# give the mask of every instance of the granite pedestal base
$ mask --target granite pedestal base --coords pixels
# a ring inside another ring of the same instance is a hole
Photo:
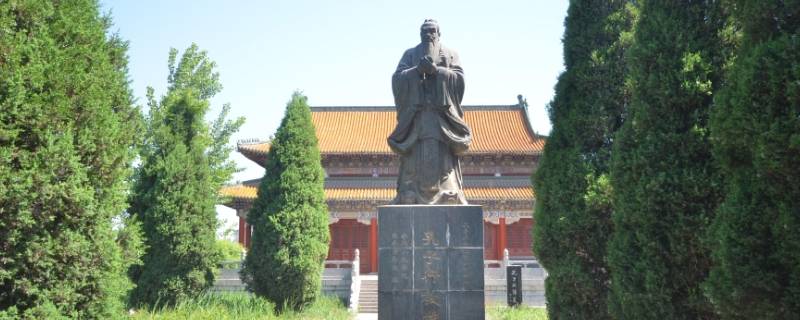
[[[378,319],[385,320],[412,319],[440,320],[451,319],[484,319],[483,218],[481,205],[393,205],[378,207],[379,251]]]

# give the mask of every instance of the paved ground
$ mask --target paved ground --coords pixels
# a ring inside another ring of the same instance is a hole
[[[356,320],[377,320],[378,318],[378,317],[377,313],[360,313],[356,315]]]

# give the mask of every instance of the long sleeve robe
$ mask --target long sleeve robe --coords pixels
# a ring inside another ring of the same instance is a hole
[[[397,126],[388,138],[388,142],[393,151],[399,154],[401,159],[400,174],[398,178],[398,195],[395,199],[394,203],[407,204],[466,203],[458,156],[467,150],[471,142],[471,131],[464,120],[461,105],[464,92],[464,77],[458,56],[454,51],[440,46],[437,54],[431,55],[437,68],[435,75],[424,75],[416,69],[421,58],[425,56],[422,43],[404,53],[392,78],[392,86],[397,112]]]

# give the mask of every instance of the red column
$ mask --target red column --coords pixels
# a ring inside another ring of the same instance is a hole
[[[252,226],[247,223],[245,223],[245,228],[246,232],[245,237],[245,244],[244,244],[247,249],[251,248],[250,247],[252,231]]]
[[[498,227],[498,240],[497,242],[498,248],[497,250],[498,260],[503,260],[503,253],[507,246],[506,223],[504,217],[500,217]]]
[[[244,218],[240,217],[239,218],[239,223],[238,238],[238,242],[243,246],[245,246],[245,241],[246,223]]]
[[[378,272],[378,233],[377,218],[372,218],[370,225],[369,253],[370,257],[370,272]]]

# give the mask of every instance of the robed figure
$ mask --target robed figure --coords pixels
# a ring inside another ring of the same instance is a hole
[[[461,103],[464,92],[464,76],[457,53],[439,44],[439,25],[433,20],[426,20],[420,29],[421,43],[405,51],[392,78],[392,86],[397,113],[397,126],[388,138],[388,143],[393,151],[400,156],[400,164],[397,191],[393,204],[467,204],[463,189],[462,173],[459,158],[469,147],[472,137],[470,129],[464,120],[464,115]]]

